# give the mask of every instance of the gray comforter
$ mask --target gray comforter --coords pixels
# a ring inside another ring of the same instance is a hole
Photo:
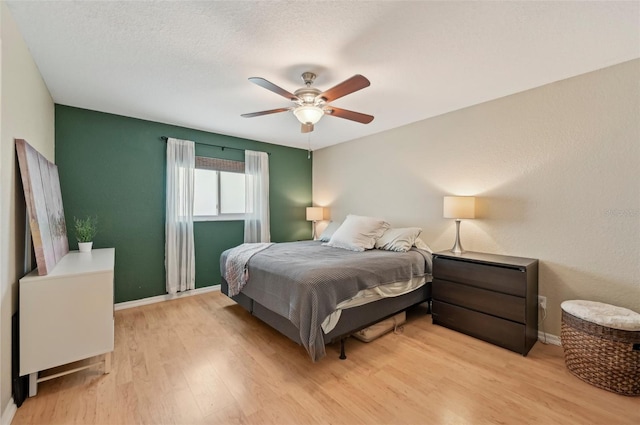
[[[289,319],[299,330],[302,343],[314,362],[325,356],[325,350],[321,323],[336,308],[337,304],[354,296],[358,291],[389,283],[404,281],[431,274],[431,253],[414,248],[406,253],[380,250],[375,249],[362,252],[357,252],[325,246],[318,241],[304,241],[300,242],[278,243],[267,248],[252,256],[248,263],[249,279],[241,292],[267,308]],[[224,276],[228,250],[222,253],[220,261],[222,275]]]

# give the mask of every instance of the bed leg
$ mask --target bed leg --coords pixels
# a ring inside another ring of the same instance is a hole
[[[340,354],[339,358],[342,360],[346,359],[347,358],[345,352],[345,342],[346,338],[342,338],[340,341]]]

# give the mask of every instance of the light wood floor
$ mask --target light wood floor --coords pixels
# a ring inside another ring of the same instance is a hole
[[[12,424],[316,424],[623,424],[640,423],[640,397],[624,397],[592,387],[571,375],[564,366],[561,348],[537,343],[527,357],[522,356],[432,324],[423,307],[411,310],[402,334],[388,334],[367,345],[352,338],[347,341],[347,361],[338,360],[338,345],[328,346],[326,357],[314,365],[303,349],[254,318],[219,292],[211,293],[117,312],[115,349],[112,372],[103,376],[101,366],[42,383],[36,397],[28,399],[16,413]]]

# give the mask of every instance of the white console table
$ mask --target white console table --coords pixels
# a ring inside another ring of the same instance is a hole
[[[93,249],[90,253],[70,252],[46,275],[38,276],[36,269],[21,279],[19,287],[20,347],[20,376],[30,375],[29,397],[37,394],[37,383],[53,378],[88,368],[97,363],[86,365],[45,377],[37,377],[40,371],[67,364],[80,360],[104,354],[104,373],[110,373],[111,355],[114,349],[114,274],[115,248]]]

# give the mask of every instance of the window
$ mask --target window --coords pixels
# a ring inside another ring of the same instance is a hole
[[[194,179],[194,221],[239,220],[244,219],[245,207],[245,185],[244,162],[224,160],[214,158],[196,157],[196,167]]]

